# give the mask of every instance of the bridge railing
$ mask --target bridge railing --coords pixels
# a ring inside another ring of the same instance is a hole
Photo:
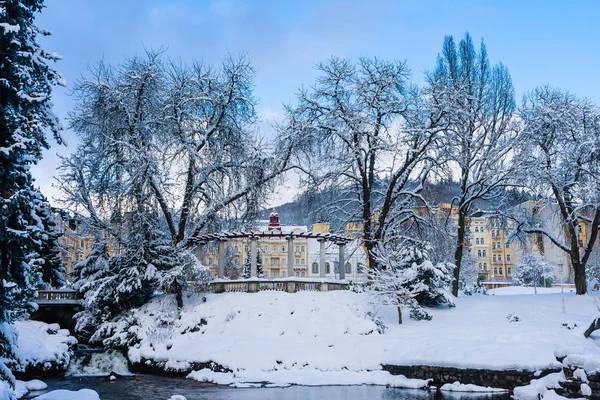
[[[80,296],[79,292],[75,290],[65,289],[59,289],[57,290],[38,290],[38,294],[35,300],[50,302],[73,301],[80,300]]]
[[[261,291],[281,291],[291,293],[303,291],[312,291],[325,292],[337,290],[349,290],[349,285],[347,282],[339,281],[302,280],[289,279],[291,280],[234,280],[228,281],[218,280],[209,283],[209,291],[216,293],[243,292],[248,293],[253,293]]]

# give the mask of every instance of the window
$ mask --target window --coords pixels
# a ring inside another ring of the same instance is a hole
[[[510,267],[507,268],[508,274],[509,275],[513,274],[512,273],[512,268]]]
[[[482,257],[482,253],[481,250],[478,250],[478,257],[482,258],[480,257]]]
[[[483,257],[487,257],[486,252],[486,250],[484,250],[482,251]]]
[[[484,227],[481,227],[480,232],[483,233],[484,233]]]
[[[285,246],[282,246],[282,250],[280,251],[285,252]]]
[[[582,241],[580,238],[579,243],[579,247],[584,247],[583,239]]]
[[[558,265],[558,269],[561,274],[563,272],[563,268],[564,268],[562,263],[561,263],[559,264]]]
[[[278,275],[277,271],[272,271],[271,276],[274,278],[276,278]]]
[[[476,238],[476,245],[479,245],[479,238]]]
[[[303,246],[301,246],[301,252],[304,252],[305,251],[305,247]]]
[[[300,259],[296,258],[295,260],[295,264],[298,265],[300,264]]]
[[[365,268],[364,264],[359,262],[357,265],[357,273],[363,273],[365,272]]]
[[[493,255],[493,262],[495,263],[497,260],[496,255]]]
[[[478,263],[480,271],[481,270],[483,270],[483,266],[482,263]]]
[[[319,267],[317,262],[313,262],[312,265],[312,272],[313,274],[317,274],[319,273],[318,268]]]
[[[504,271],[502,267],[501,267],[498,269],[499,273],[499,274],[503,275],[504,274],[503,270]]]
[[[510,262],[511,260],[511,255],[507,254],[509,255],[506,255],[507,262]]]
[[[506,249],[509,249],[510,247],[510,243],[507,242],[506,245]]]
[[[264,251],[265,253],[268,252],[268,246],[264,246]]]
[[[275,245],[273,245],[273,251],[276,252],[277,250],[277,246]]]
[[[211,257],[209,257],[208,262],[209,265],[213,265],[213,258]]]
[[[326,274],[329,274],[330,272],[330,265],[327,261],[325,264],[326,272]]]
[[[300,272],[296,271],[295,275],[296,277],[300,277]]]
[[[484,265],[484,270],[487,271],[488,270],[487,263],[482,264]]]
[[[479,228],[477,227],[475,227],[475,232],[479,232]]]
[[[480,241],[483,246],[484,244],[484,238],[481,238],[481,241]]]
[[[266,258],[265,258],[264,262],[265,260],[265,265],[269,265],[269,260],[270,259]]]
[[[494,268],[494,274],[498,275],[496,274],[498,274],[498,269],[496,268]]]
[[[286,271],[282,271],[281,273],[281,277],[285,278],[286,276]]]
[[[287,258],[283,258],[282,260],[282,264],[287,264]]]
[[[303,270],[301,273],[301,277],[305,277],[305,273]]]
[[[297,252],[301,251],[299,249],[301,248],[298,246],[296,246],[295,249],[296,253]]]
[[[345,265],[345,273],[351,273],[351,265],[348,261]]]

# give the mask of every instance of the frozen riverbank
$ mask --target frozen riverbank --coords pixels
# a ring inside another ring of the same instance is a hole
[[[305,292],[291,294],[280,292],[263,292],[253,294],[237,293],[209,295],[204,303],[201,298],[189,299],[179,319],[175,318],[173,300],[168,297],[158,298],[142,309],[139,317],[141,326],[137,329],[141,342],[129,350],[129,359],[135,363],[156,363],[166,371],[186,373],[204,363],[215,362],[231,375],[218,376],[221,384],[229,376],[232,383],[275,380],[279,383],[321,384],[343,375],[356,377],[352,382],[346,376],[343,382],[360,384],[374,371],[382,372],[382,365],[413,366],[417,365],[442,367],[526,371],[556,370],[562,367],[554,353],[557,346],[577,347],[590,354],[599,354],[598,335],[587,341],[581,334],[597,311],[590,297],[565,293],[565,313],[562,312],[562,294],[464,297],[457,299],[457,308],[432,310],[433,321],[408,321],[401,325],[397,325],[395,309],[391,308],[374,309],[369,303],[367,295],[348,292],[317,293]],[[382,322],[388,328],[382,331]]]

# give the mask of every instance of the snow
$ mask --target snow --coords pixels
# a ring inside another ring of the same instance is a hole
[[[516,399],[521,400],[539,400],[539,394],[542,394],[544,399],[559,398],[552,389],[556,388],[560,388],[559,382],[565,380],[564,372],[553,373],[539,379],[534,380],[528,385],[520,387],[516,387],[513,392]]]
[[[165,362],[168,368],[189,370],[192,362],[214,362],[233,371],[229,374],[210,374],[206,371],[191,373],[190,378],[239,385],[249,382],[270,382],[277,385],[296,384],[396,384],[393,377],[382,371],[382,364],[405,365],[428,365],[499,370],[510,369],[533,371],[563,367],[553,355],[558,345],[566,349],[580,349],[589,359],[583,367],[587,371],[598,352],[599,337],[586,341],[582,333],[591,317],[597,313],[591,297],[565,293],[566,313],[562,313],[562,294],[495,296],[477,295],[457,298],[455,308],[427,309],[433,315],[433,321],[413,321],[406,317],[403,325],[397,325],[396,307],[373,308],[367,294],[348,291],[291,293],[266,291],[257,293],[208,294],[204,303],[201,296],[188,299],[179,319],[174,318],[174,299],[168,296],[158,297],[139,311],[141,344],[129,349],[129,358],[138,363],[142,358]],[[373,315],[388,327],[382,335]],[[508,314],[519,317],[519,322],[509,322]],[[577,328],[565,329],[564,323]]]
[[[186,397],[185,397],[181,395],[174,395],[168,400],[187,400]]]
[[[43,390],[47,389],[48,385],[44,382],[40,380],[35,379],[28,382],[26,382],[26,389],[29,391],[36,391]]]
[[[441,391],[460,392],[506,392],[506,389],[486,387],[469,384],[462,384],[458,382],[444,384],[440,389]]]
[[[18,332],[18,347],[14,350],[19,362],[19,369],[23,370],[29,365],[34,365],[54,363],[62,365],[66,368],[70,358],[68,352],[70,346],[76,343],[76,339],[69,335],[69,331],[65,329],[61,329],[57,324],[48,324],[38,321],[26,320],[28,321],[16,321],[14,325]]]
[[[516,286],[510,286],[504,288],[492,289],[488,290],[488,295],[534,295],[534,287]],[[551,288],[537,287],[537,294],[552,294],[561,293],[561,287],[549,287]],[[570,293],[576,293],[574,288],[565,286],[563,290],[565,294]]]
[[[233,373],[221,373],[206,369],[191,372],[187,377],[202,382],[206,382],[237,387],[246,387],[247,383],[269,382],[268,387],[282,387],[293,385],[313,386],[318,385],[357,385],[362,384],[379,385],[400,388],[420,389],[428,387],[428,380],[414,379],[409,379],[401,375],[395,376],[386,371],[323,371],[318,369],[298,367],[289,370],[269,371],[250,371],[244,370]]]
[[[101,400],[97,392],[93,390],[89,389],[82,389],[77,391],[61,390],[55,390],[47,393],[35,398],[37,400]]]
[[[0,27],[2,27],[3,28],[5,33],[13,32],[15,33],[19,31],[20,30],[20,26],[18,25],[13,25],[3,22],[4,23],[0,23]]]
[[[583,383],[580,387],[581,393],[585,396],[590,396],[592,395],[592,391],[589,385],[585,383]]]

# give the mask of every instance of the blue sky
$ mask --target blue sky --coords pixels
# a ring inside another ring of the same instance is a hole
[[[590,1],[400,1],[357,1],[325,0],[321,1],[213,0],[182,1],[118,0],[48,0],[46,9],[38,16],[37,24],[54,32],[52,36],[40,40],[44,48],[61,54],[64,59],[55,65],[69,83],[66,89],[59,88],[54,91],[55,112],[64,120],[73,103],[69,95],[71,84],[91,65],[103,58],[106,62],[117,63],[126,57],[150,48],[168,47],[167,56],[184,61],[201,60],[217,64],[226,53],[246,52],[257,71],[255,93],[260,102],[258,109],[265,121],[280,118],[283,103],[293,101],[295,91],[301,84],[310,85],[315,77],[314,64],[333,55],[345,57],[376,56],[383,58],[406,60],[416,83],[423,81],[423,72],[433,67],[445,34],[451,34],[460,39],[468,30],[476,41],[484,37],[491,60],[506,63],[512,75],[519,102],[523,93],[541,84],[559,86],[600,103],[600,82],[597,71],[600,64],[600,25],[596,22],[600,11],[600,2]],[[49,196],[58,194],[51,186],[58,162],[56,154],[67,154],[75,148],[78,139],[68,129],[64,134],[68,147],[53,145],[33,172],[43,192]],[[293,190],[272,200],[273,205],[288,200]]]

